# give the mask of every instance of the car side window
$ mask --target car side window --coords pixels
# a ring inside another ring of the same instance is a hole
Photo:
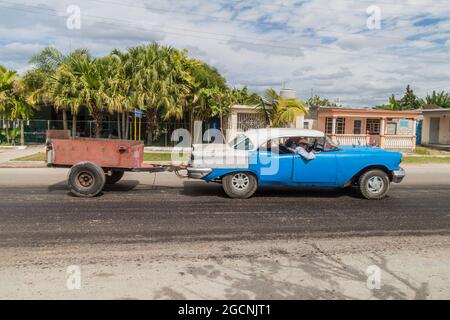
[[[273,139],[268,141],[262,145],[259,149],[261,151],[265,151],[270,152],[274,154],[292,154],[293,152],[287,148],[286,143],[287,138],[276,138],[278,139]]]

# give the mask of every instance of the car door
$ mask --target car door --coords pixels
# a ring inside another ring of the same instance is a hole
[[[316,154],[316,159],[312,160],[305,160],[299,155],[295,155],[293,161],[293,174],[292,179],[293,183],[308,185],[328,186],[335,186],[337,181],[337,163],[336,159],[338,151],[328,151],[326,152],[321,152]]]
[[[294,154],[279,151],[278,145],[279,141],[270,141],[271,147],[264,146],[258,149],[254,156],[256,157],[251,162],[256,164],[256,170],[259,175],[259,183],[264,184],[292,184],[292,178]]]

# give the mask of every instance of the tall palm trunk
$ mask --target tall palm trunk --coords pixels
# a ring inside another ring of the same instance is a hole
[[[64,130],[68,130],[67,112],[64,108],[62,111],[63,121],[63,128]]]
[[[127,140],[130,139],[129,136],[130,128],[130,124],[129,111],[126,111],[126,123],[125,136]]]
[[[72,137],[75,137],[77,132],[76,130],[77,126],[77,114],[73,113],[72,116]]]
[[[22,119],[19,120],[20,124],[20,131],[21,129],[20,136],[20,142],[23,147],[25,145],[24,130],[24,120]]]
[[[156,110],[152,109],[150,109],[146,111],[147,119],[147,139],[149,144],[155,141],[156,141],[157,118],[157,115]]]
[[[126,128],[126,124],[125,111],[122,111],[121,115],[122,117],[122,139],[127,139]]]
[[[103,115],[102,111],[93,106],[91,114],[95,124],[95,137],[100,139],[101,135],[103,119]]]
[[[117,122],[118,138],[121,139],[122,139],[122,138],[121,131],[122,133],[121,126],[121,113],[119,112],[117,112]]]
[[[8,145],[10,142],[9,127],[9,120],[6,120],[5,124],[6,123],[5,129],[7,142]]]

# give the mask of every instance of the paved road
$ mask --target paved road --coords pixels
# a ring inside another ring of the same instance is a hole
[[[102,195],[93,199],[81,199],[70,196],[65,186],[66,171],[54,169],[0,169],[0,247],[29,246],[74,243],[136,243],[195,240],[260,240],[269,239],[358,235],[435,234],[450,235],[450,166],[411,167],[408,179],[402,185],[393,185],[389,197],[379,201],[368,201],[360,198],[357,192],[351,190],[270,188],[260,190],[252,199],[236,201],[226,198],[219,185],[187,180],[179,180],[174,175],[166,173],[155,175],[127,174],[119,184],[106,189]]]

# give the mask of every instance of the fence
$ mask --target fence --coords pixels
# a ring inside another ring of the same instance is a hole
[[[26,144],[41,144],[45,143],[46,136],[45,132],[49,129],[63,129],[64,125],[62,120],[30,120],[24,122],[24,136]],[[147,122],[141,122],[141,138],[147,145],[156,146],[174,146],[177,142],[172,142],[171,138],[173,131],[177,129],[186,128],[186,124],[180,123],[165,122],[158,124],[154,141],[149,142],[147,132]],[[77,121],[76,136],[83,137],[95,137],[95,121]],[[102,124],[101,137],[114,139],[119,137],[118,132],[118,126],[117,121],[104,121]],[[0,124],[0,143],[6,142],[6,121]],[[134,123],[129,123],[128,139],[134,139]],[[9,121],[9,129],[11,133],[13,128],[19,128],[19,121]],[[69,119],[68,124],[68,130],[72,130],[72,123]],[[20,141],[20,136],[15,139],[16,144]]]

